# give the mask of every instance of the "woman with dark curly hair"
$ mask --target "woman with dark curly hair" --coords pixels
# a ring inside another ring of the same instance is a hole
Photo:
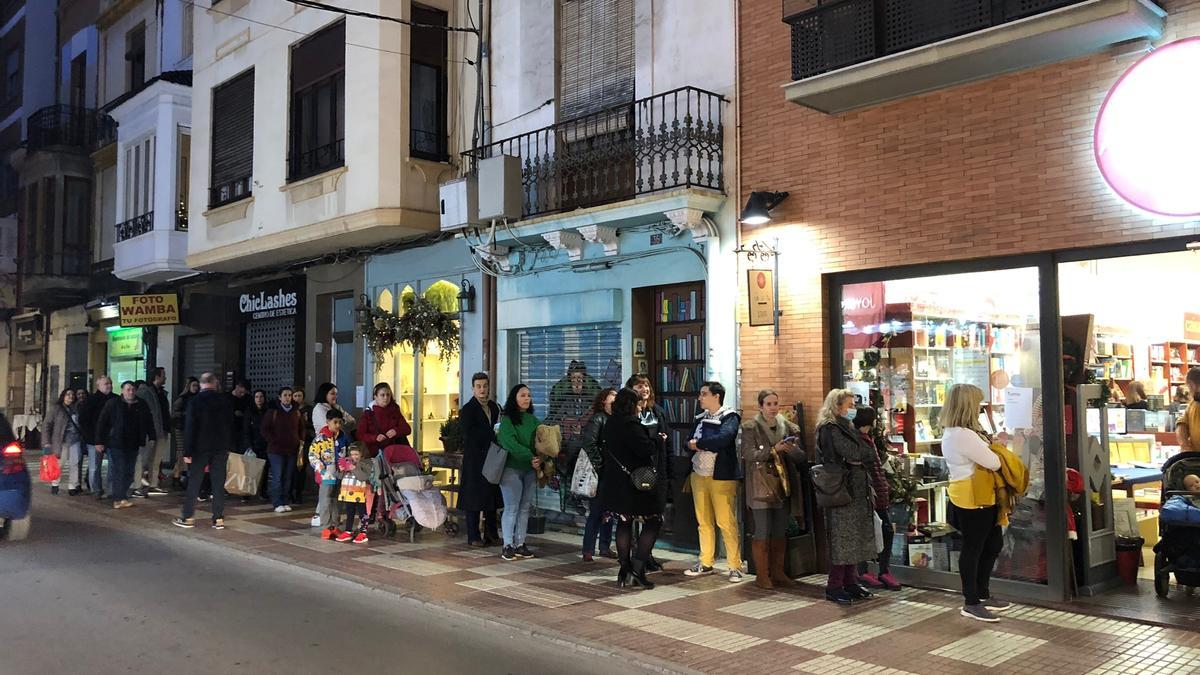
[[[604,459],[602,476],[603,500],[609,518],[615,521],[617,552],[620,568],[617,581],[620,588],[631,584],[649,589],[655,585],[646,578],[647,564],[663,523],[663,510],[656,488],[642,489],[634,482],[634,474],[640,469],[650,468],[656,471],[661,463],[662,445],[655,440],[649,427],[643,424],[639,416],[639,406],[642,396],[632,389],[624,388],[618,392],[612,406],[612,414],[604,429]],[[633,539],[633,522],[641,523],[641,530],[635,546]]]

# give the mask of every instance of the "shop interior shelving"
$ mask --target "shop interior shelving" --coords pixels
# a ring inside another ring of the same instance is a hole
[[[702,283],[691,283],[656,288],[652,377],[658,403],[663,407],[671,433],[668,443],[668,451],[675,456],[687,455],[683,447],[694,426],[694,416],[697,411],[697,394],[705,377],[706,348],[704,310],[704,287]]]
[[[1200,367],[1200,343],[1194,342],[1172,341],[1151,344],[1149,348],[1149,371],[1151,377],[1168,383],[1173,386],[1184,384],[1187,371],[1193,367]]]
[[[1094,371],[1099,379],[1114,380],[1124,389],[1128,382],[1134,379],[1135,366],[1134,347],[1132,343],[1128,338],[1116,335],[1097,332],[1095,338],[1095,351],[1087,364],[1088,368]]]

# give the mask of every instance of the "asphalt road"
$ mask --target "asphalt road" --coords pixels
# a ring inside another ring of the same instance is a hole
[[[33,530],[28,541],[0,544],[0,674],[74,674],[101,675],[124,673],[162,673],[173,675],[242,673],[331,674],[400,673],[418,675],[445,673],[628,673],[637,669],[616,659],[604,659],[539,641],[502,628],[487,628],[437,610],[273,561],[227,550],[183,537],[100,524],[52,498],[37,496]]]

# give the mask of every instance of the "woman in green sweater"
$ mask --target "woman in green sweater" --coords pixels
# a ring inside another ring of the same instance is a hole
[[[506,466],[501,476],[500,485],[504,506],[501,522],[504,544],[501,557],[505,560],[534,557],[525,542],[529,514],[537,486],[535,469],[540,467],[541,462],[534,450],[534,435],[540,422],[534,414],[531,392],[525,384],[518,384],[511,390],[505,403],[496,441],[508,452]]]

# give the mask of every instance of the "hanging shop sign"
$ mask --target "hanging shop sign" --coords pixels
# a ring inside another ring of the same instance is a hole
[[[270,290],[242,293],[238,300],[238,309],[243,319],[256,320],[286,317],[297,315],[300,301],[300,293],[284,286],[280,286]]]
[[[774,293],[773,272],[769,270],[748,270],[749,306],[749,326],[774,325],[776,313],[776,300]]]
[[[39,349],[43,346],[42,318],[39,314],[25,318],[14,320],[13,343],[16,348],[21,351]]]
[[[142,332],[141,328],[124,328],[116,330],[110,330],[108,337],[108,354],[110,359],[118,359],[141,358],[143,350]]]
[[[885,299],[883,282],[858,283],[844,285],[842,304],[844,343],[845,349],[862,349],[871,347],[881,331],[880,325],[885,319]]]
[[[174,293],[163,293],[159,294],[123,295],[119,297],[120,326],[125,327],[137,327],[180,324],[180,318],[178,296]]]
[[[1195,181],[1197,163],[1200,156],[1200,88],[1195,85],[1195,74],[1200,71],[1200,37],[1191,37],[1167,44],[1144,56],[1124,73],[1108,93],[1097,118],[1094,133],[1094,153],[1099,168],[1106,182],[1122,199],[1137,207],[1158,215],[1186,217],[1200,215],[1200,194]]]

